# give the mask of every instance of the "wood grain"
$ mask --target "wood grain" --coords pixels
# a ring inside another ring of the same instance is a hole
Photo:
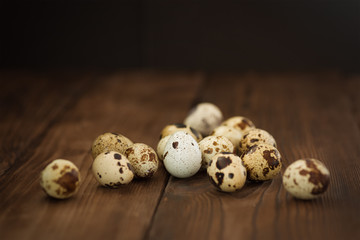
[[[129,72],[93,74],[43,74],[2,72],[0,78],[8,81],[1,90],[0,154],[1,158],[0,195],[0,231],[2,239],[62,239],[66,238],[107,239],[321,239],[360,239],[359,221],[360,181],[360,100],[358,92],[360,85],[360,76],[345,76],[338,73],[235,74],[185,73],[143,71]],[[137,180],[119,189],[108,189],[99,186],[92,175],[90,147],[95,137],[104,132],[119,132],[136,142],[143,142],[155,148],[161,130],[166,124],[180,122],[184,119],[190,107],[201,101],[209,101],[218,105],[226,118],[236,115],[246,116],[253,120],[257,127],[267,130],[276,138],[283,160],[284,168],[297,159],[308,157],[318,158],[326,164],[332,174],[329,190],[320,198],[310,201],[296,200],[283,189],[280,175],[271,181],[261,182],[247,182],[243,189],[232,194],[219,192],[209,181],[206,172],[202,171],[190,178],[180,179],[169,176],[162,165],[151,180]],[[51,161],[57,158],[71,159],[80,169],[82,182],[79,192],[72,198],[64,201],[51,199],[44,194],[39,185],[39,172]],[[64,82],[65,78],[73,80]]]

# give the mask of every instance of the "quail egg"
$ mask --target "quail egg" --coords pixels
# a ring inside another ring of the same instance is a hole
[[[152,177],[157,170],[158,168],[158,164],[159,164],[157,155],[155,151],[149,146],[145,144],[141,143],[135,143],[125,151],[125,154],[127,158],[133,167],[134,172],[136,177],[147,178]]]
[[[242,157],[243,161],[248,173],[248,177],[250,180],[261,181],[273,179],[277,175],[280,173],[281,168],[282,164],[281,160],[281,156],[279,152],[276,148],[271,145],[265,144],[259,144],[257,145],[253,145]]]
[[[228,126],[219,126],[215,128],[211,134],[211,135],[216,136],[223,136],[227,138],[232,142],[233,146],[238,146],[241,140],[243,135],[242,134],[240,131],[232,127]]]
[[[294,162],[287,167],[283,175],[283,185],[286,190],[292,195],[297,198],[302,199],[312,199],[317,197],[324,193],[327,189],[329,185],[330,181],[330,172],[322,162],[316,159],[309,158],[307,159],[301,159]]]
[[[99,154],[95,159],[92,165],[92,171],[97,181],[102,185],[111,188],[116,188],[123,184],[128,184],[133,180],[134,176],[133,168],[126,156],[118,152],[113,151],[104,152]]]
[[[205,103],[200,103],[190,110],[189,115],[185,118],[184,122],[185,124],[190,126],[198,131],[204,136],[206,136],[210,134],[215,127],[219,126],[223,118],[223,116],[221,110],[215,105],[211,103],[209,103],[203,102]]]
[[[245,153],[251,146],[256,145],[261,143],[265,143],[274,146],[275,148],[277,147],[276,142],[272,135],[271,135],[266,131],[262,129],[255,128],[248,131],[242,138],[239,144],[239,153],[240,155]]]
[[[80,182],[80,174],[78,169],[71,161],[63,159],[57,159],[48,164],[45,168],[41,173],[40,180],[40,184],[44,191],[50,196],[55,198],[62,199],[68,198],[74,195],[78,191]]]
[[[161,139],[174,133],[178,131],[183,131],[188,133],[198,142],[202,139],[202,135],[196,130],[193,128],[182,123],[177,123],[175,124],[171,124],[164,127],[162,131],[161,130],[160,139]]]
[[[92,156],[94,160],[100,153],[108,151],[116,151],[123,154],[127,148],[133,144],[131,140],[124,136],[120,134],[114,133],[104,133],[96,138],[92,145]]]
[[[202,154],[202,167],[207,168],[210,161],[215,154],[222,152],[234,152],[234,147],[231,141],[227,138],[223,136],[208,136],[199,142],[199,146]]]
[[[196,174],[199,170],[201,166],[201,152],[198,144],[192,136],[188,133],[182,131],[178,131],[171,135],[165,146],[164,160],[163,160],[166,170],[172,175],[179,178],[185,178],[190,177]]]
[[[161,138],[159,142],[158,141],[157,149],[156,151],[158,155],[158,159],[161,160],[165,159],[164,158],[164,153],[165,147],[167,142],[170,137],[170,135],[162,138]]]
[[[233,192],[240,189],[245,185],[247,174],[247,172],[244,166],[240,157],[232,153],[222,152],[224,153],[219,153],[215,155],[209,163],[209,167],[207,168],[207,172],[211,183],[215,186],[222,191],[227,192]]]
[[[224,121],[221,125],[226,126],[232,127],[240,131],[243,135],[247,133],[247,131],[251,130],[251,129],[255,128],[255,126],[253,122],[249,119],[245,117],[241,116],[234,116]]]

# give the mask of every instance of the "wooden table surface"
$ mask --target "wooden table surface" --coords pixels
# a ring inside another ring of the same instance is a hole
[[[263,73],[229,74],[194,72],[129,71],[109,73],[39,73],[2,71],[0,75],[1,86],[0,93],[0,239],[7,239],[250,239],[360,239],[360,76],[328,72],[306,74],[298,73],[267,74]],[[170,176],[161,164],[159,171],[150,180],[136,180],[118,189],[107,189],[98,185],[91,171],[92,158],[90,152],[92,141],[103,132],[118,132],[137,142],[142,142],[156,148],[160,132],[166,124],[182,122],[192,105],[201,101],[213,102],[221,108],[225,118],[237,115],[248,116],[258,127],[269,131],[275,138],[283,158],[284,168],[297,159],[307,157],[317,158],[324,162],[332,173],[328,192],[319,198],[311,201],[296,200],[284,190],[280,175],[273,180],[259,183],[247,182],[244,188],[234,193],[222,193],[211,185],[205,172],[201,172],[190,178],[180,179]],[[69,159],[79,167],[82,179],[80,190],[74,197],[67,200],[56,200],[46,196],[39,184],[39,174],[48,163],[57,158]]]

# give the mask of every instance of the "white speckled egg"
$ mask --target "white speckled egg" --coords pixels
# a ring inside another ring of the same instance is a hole
[[[141,143],[135,143],[125,151],[125,154],[127,158],[130,162],[133,167],[134,172],[137,177],[145,178],[149,178],[153,176],[157,170],[158,168],[158,164],[159,164],[157,155],[155,151],[149,146],[145,144]]]
[[[222,152],[234,152],[234,147],[230,140],[227,138],[223,136],[208,136],[199,142],[199,146],[202,154],[202,167],[207,168],[210,161],[215,154]]]
[[[191,127],[182,123],[175,123],[177,124],[172,124],[165,126],[161,132],[160,136],[160,140],[161,139],[174,133],[178,131],[183,131],[189,133],[198,143],[202,138],[202,136],[198,131]]]
[[[231,153],[227,153],[223,152],[225,153],[220,153],[215,155],[209,163],[209,167],[207,168],[207,172],[209,177],[212,184],[222,191],[227,192],[233,192],[240,189],[245,185],[247,174],[246,170],[239,156]]]
[[[48,164],[45,168],[41,173],[40,180],[40,184],[44,191],[50,196],[55,198],[62,199],[68,198],[75,194],[78,191],[80,182],[80,174],[78,168],[70,161],[62,159],[57,159]]]
[[[243,134],[238,130],[232,127],[228,126],[219,126],[215,128],[211,134],[211,135],[216,136],[223,136],[227,138],[232,142],[233,146],[239,146],[239,144],[242,138]]]
[[[302,199],[312,199],[317,197],[324,193],[327,189],[330,182],[330,172],[322,162],[318,160],[309,158],[311,159],[301,159],[294,162],[287,167],[283,175],[283,185],[286,190],[292,195],[297,198]]]
[[[92,165],[92,170],[95,177],[98,182],[102,185],[111,188],[116,188],[123,184],[128,184],[133,180],[134,176],[133,168],[130,163],[126,156],[118,152],[114,151],[107,151],[109,152],[104,152],[98,155],[95,159]]]
[[[249,119],[245,117],[241,116],[234,116],[224,121],[221,125],[226,126],[232,127],[242,132],[242,135],[246,134],[247,132],[255,127],[254,123]]]
[[[281,156],[279,152],[276,148],[271,145],[265,144],[259,144],[257,145],[253,145],[242,157],[243,161],[248,173],[248,177],[250,180],[261,181],[273,179],[277,175],[279,174],[282,166]]]
[[[184,121],[185,124],[190,126],[198,131],[204,136],[206,136],[210,134],[215,127],[219,126],[223,118],[223,116],[221,110],[215,105],[211,103],[199,103],[199,104],[194,107],[194,108],[190,110],[189,114]]]
[[[131,140],[124,136],[120,134],[114,133],[104,133],[96,138],[92,145],[92,156],[94,160],[100,153],[108,151],[115,151],[124,154],[125,150],[133,144]]]
[[[161,138],[157,145],[157,149],[156,151],[158,155],[159,160],[163,160],[164,158],[164,153],[165,147],[167,142],[170,137],[170,135],[162,138]]]
[[[201,166],[201,152],[198,144],[195,139],[185,132],[179,131],[172,134],[167,142],[165,147],[164,160],[164,165],[167,171],[172,175],[179,178],[183,178],[190,177],[196,174],[199,170]]]
[[[266,131],[262,129],[255,128],[248,131],[242,138],[239,144],[239,153],[240,155],[245,153],[251,146],[260,144],[261,143],[266,143],[266,144],[274,146],[275,148],[277,147],[276,142],[272,135],[271,135]]]

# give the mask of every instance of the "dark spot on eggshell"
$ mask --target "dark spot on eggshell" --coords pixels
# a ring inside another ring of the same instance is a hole
[[[212,148],[209,148],[203,151],[205,152],[203,153],[210,154],[214,151],[213,150]]]
[[[121,143],[121,140],[119,139],[116,140],[118,141],[116,142]]]
[[[221,188],[219,186],[211,176],[209,176],[209,179],[211,183],[219,189]]]
[[[270,169],[273,170],[279,166],[280,164],[280,156],[278,152],[279,151],[273,150],[264,150],[262,155],[267,162]],[[274,155],[275,157],[271,156]]]
[[[218,172],[216,172],[215,175],[218,182],[218,186],[221,186],[223,182],[224,178],[224,173]]]
[[[110,152],[108,150],[106,153],[105,151],[105,155],[109,154]]]
[[[52,169],[55,170],[58,168],[58,165],[56,164],[52,166]]]
[[[329,175],[323,174],[320,171],[317,167],[315,163],[313,163],[313,161],[309,159],[305,159],[307,167],[311,169],[310,171],[304,170],[302,170],[298,173],[303,176],[308,175],[310,175],[309,179],[309,183],[310,182],[316,186],[313,188],[311,193],[315,195],[320,194],[326,191],[330,182],[330,178]]]
[[[163,159],[165,159],[168,153],[169,152],[166,152],[163,157],[165,158]]]
[[[218,144],[215,140],[213,143],[214,146],[217,146]]]
[[[269,167],[268,169],[267,167],[263,169],[263,176],[265,177],[269,172]]]
[[[117,153],[114,154],[114,159],[121,160],[121,155]]]
[[[220,148],[217,148],[215,149],[217,153],[218,152],[220,151]]]
[[[295,180],[297,179],[293,179],[294,184],[297,185],[298,185],[297,181]]]
[[[187,126],[185,124],[181,123],[175,123],[174,126],[176,126],[178,128],[186,128]]]
[[[216,167],[220,170],[226,167],[232,163],[232,159],[231,161],[230,157],[227,157],[221,156],[217,158],[216,163]]]
[[[149,154],[149,161],[154,162],[156,162],[157,159],[155,154],[152,152]]]
[[[234,174],[233,173],[229,173],[228,176],[231,180],[234,176]]]
[[[221,154],[227,155],[232,154],[234,153],[228,152],[221,152]]]
[[[254,145],[248,149],[245,153],[246,154],[251,154],[255,152],[258,147],[258,145],[256,144]]]
[[[97,175],[100,177],[98,178],[102,178],[101,174],[98,172],[97,171]]]
[[[175,150],[178,146],[179,142],[173,142],[172,145]]]
[[[121,166],[121,163],[119,162],[116,163],[118,164],[116,165]]]
[[[214,160],[210,160],[209,162],[209,166],[211,166],[211,165],[213,161]]]
[[[191,143],[192,146],[195,146],[193,145],[195,144]]]
[[[119,170],[120,174],[123,174],[123,168],[120,168]]]
[[[250,139],[251,144],[252,143],[257,142],[260,140],[258,139]]]
[[[67,172],[61,176],[61,177],[54,181],[55,182],[65,189],[66,190],[62,193],[65,195],[66,195],[70,194],[76,190],[77,185],[79,181],[79,178],[78,171],[75,170],[77,169],[73,169],[69,172]]]

